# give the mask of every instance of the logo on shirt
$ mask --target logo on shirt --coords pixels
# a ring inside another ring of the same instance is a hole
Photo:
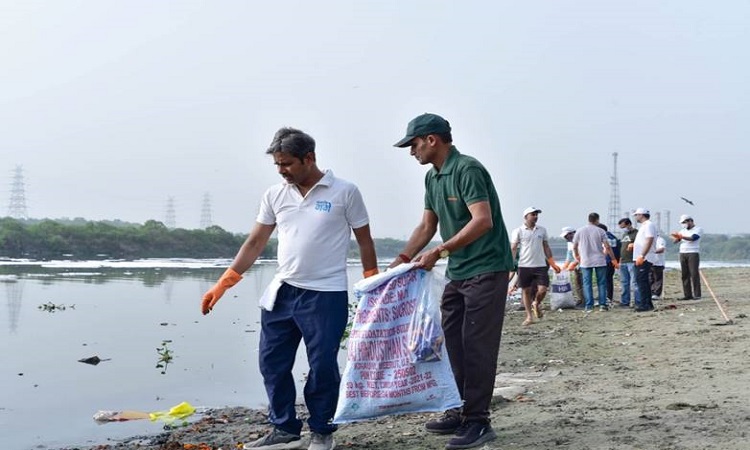
[[[332,203],[327,201],[316,201],[315,208],[316,211],[326,212],[330,212],[332,207]]]

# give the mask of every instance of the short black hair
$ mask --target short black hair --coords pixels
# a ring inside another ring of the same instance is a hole
[[[623,218],[618,221],[618,225],[622,225],[623,224],[628,225],[632,225],[632,221],[628,218]]]
[[[452,136],[451,132],[445,132],[441,133],[431,133],[427,135],[417,136],[422,139],[426,139],[426,137],[430,135],[434,135],[438,137],[444,143],[451,144],[452,142]]]
[[[597,225],[597,226],[606,232],[607,230],[608,232],[608,227],[605,225],[600,223],[598,224]]]
[[[599,214],[595,212],[593,212],[588,215],[588,219],[589,223],[593,223],[598,221],[600,218]]]
[[[281,152],[287,153],[302,160],[309,153],[315,153],[315,140],[308,134],[300,130],[289,127],[283,127],[276,132],[270,145],[265,154],[271,154]]]

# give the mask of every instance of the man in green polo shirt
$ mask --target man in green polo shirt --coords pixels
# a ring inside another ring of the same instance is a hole
[[[393,146],[410,149],[410,153],[420,164],[433,166],[425,176],[425,207],[421,221],[412,234],[404,249],[392,266],[413,260],[420,267],[430,270],[440,258],[449,258],[446,275],[451,280],[445,289],[441,304],[442,320],[448,354],[457,385],[464,403],[462,409],[448,411],[439,419],[426,423],[427,432],[456,435],[446,445],[446,449],[460,449],[477,447],[497,437],[490,424],[489,406],[492,398],[508,285],[508,276],[513,267],[508,234],[505,227],[497,194],[490,175],[481,163],[470,156],[462,155],[452,143],[451,127],[446,119],[434,114],[422,114],[408,123],[406,136]],[[442,242],[438,247],[422,252],[437,231],[439,225]]]

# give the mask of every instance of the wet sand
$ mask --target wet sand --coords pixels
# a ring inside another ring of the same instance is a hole
[[[750,268],[716,268],[703,271],[733,324],[727,324],[705,284],[702,300],[678,301],[682,294],[677,269],[665,272],[665,299],[655,301],[656,311],[642,314],[618,307],[610,311],[585,314],[581,310],[545,311],[545,316],[532,326],[522,327],[523,313],[511,308],[506,314],[496,386],[507,388],[493,401],[492,423],[499,437],[481,449],[658,449],[663,450],[706,449],[737,450],[750,448],[750,375],[747,368],[750,355],[749,288]],[[86,447],[68,447],[64,450],[117,450],[234,449],[266,433],[265,412],[236,407],[208,411],[188,426],[154,436],[138,437]],[[423,424],[432,414],[398,416],[341,426],[335,436],[339,449],[443,449],[448,437],[425,433]],[[616,283],[615,296],[620,292]]]

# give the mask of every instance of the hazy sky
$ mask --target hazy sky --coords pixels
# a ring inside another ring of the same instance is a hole
[[[618,152],[621,210],[649,207],[653,212],[670,211],[673,230],[681,213],[690,213],[709,234],[750,232],[748,149],[750,145],[750,3],[743,1],[638,0],[618,1],[298,1],[0,1],[0,174],[6,177],[0,196],[3,216],[8,210],[14,166],[23,165],[27,208],[30,217],[144,220],[166,220],[167,197],[174,197],[177,226],[198,228],[203,195],[210,192],[213,222],[229,231],[246,232],[253,225],[262,191],[281,180],[265,150],[279,126],[301,127],[317,140],[318,165],[358,184],[368,205],[374,237],[407,238],[422,215],[425,170],[403,149],[393,148],[411,118],[426,111],[441,114],[452,123],[456,147],[482,161],[493,175],[509,230],[521,224],[521,210],[530,205],[543,209],[539,224],[556,236],[562,226],[582,226],[589,211],[598,211],[607,222],[614,151]]]

